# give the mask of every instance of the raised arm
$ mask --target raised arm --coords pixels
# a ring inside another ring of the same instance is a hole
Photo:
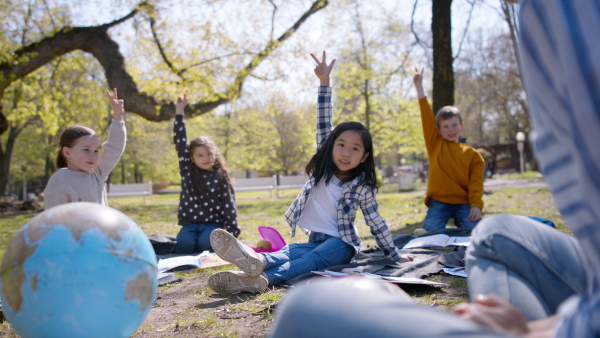
[[[180,168],[180,172],[186,166],[189,161],[189,152],[187,146],[188,142],[187,137],[187,133],[185,124],[184,119],[184,109],[188,102],[187,94],[184,94],[183,97],[178,97],[176,103],[176,114],[174,123],[173,138],[176,150],[179,160]]]
[[[422,83],[423,77],[423,73],[424,69],[422,69],[420,73],[417,68],[416,70],[415,68],[416,72],[413,78],[413,82],[417,91],[418,97],[420,99],[426,97],[423,87]]]
[[[331,122],[332,118],[331,90],[329,78],[332,69],[335,62],[335,58],[328,66],[326,62],[326,53],[323,51],[323,60],[319,61],[312,53],[311,57],[316,61],[317,65],[314,70],[315,74],[320,79],[320,86],[318,90],[317,110],[316,137],[317,148],[319,149],[333,129],[333,126]]]
[[[111,104],[114,113],[113,118],[114,120],[119,121],[123,121],[124,109],[124,102],[122,99],[118,99],[117,93],[117,89],[113,87],[113,91],[112,96],[110,91],[108,89],[106,92]]]

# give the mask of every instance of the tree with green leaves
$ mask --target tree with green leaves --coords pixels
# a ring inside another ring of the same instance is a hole
[[[180,6],[184,3],[176,0],[159,2],[147,1],[124,3],[132,6],[130,11],[108,22],[94,26],[73,26],[68,4],[43,0],[33,0],[27,3],[13,2],[0,8],[12,20],[0,22],[0,34],[5,38],[0,50],[0,136],[9,132],[5,149],[0,154],[0,168],[3,179],[9,175],[10,152],[6,151],[22,130],[23,124],[15,124],[14,112],[20,84],[32,76],[41,76],[52,62],[63,59],[70,61],[74,51],[82,51],[91,55],[104,71],[103,78],[93,78],[102,87],[117,88],[125,103],[126,111],[137,114],[150,121],[163,121],[174,117],[173,96],[182,89],[194,88],[198,100],[186,107],[186,115],[190,117],[207,113],[219,106],[239,98],[245,81],[254,74],[259,65],[297,31],[309,18],[328,4],[328,0],[314,0],[310,7],[297,11],[301,14],[290,21],[290,13],[284,13],[285,29],[278,20],[281,16],[280,8],[290,9],[291,5],[274,1],[256,3],[251,5],[266,8],[270,16],[264,16],[264,10],[255,16],[262,19],[261,28],[243,36],[248,41],[234,41],[229,34],[219,33],[220,23],[213,17],[205,17],[200,25],[192,25],[198,43],[198,48],[178,47],[177,42],[182,33],[170,31],[171,13],[167,10],[174,6]],[[109,32],[133,20],[136,37],[131,46],[142,52],[140,58],[126,59],[119,45]],[[217,12],[223,4],[228,5],[227,0],[204,4],[206,11]],[[239,26],[249,13],[238,10]],[[0,181],[0,195],[4,195],[7,187]],[[41,92],[40,97],[51,100]],[[233,16],[227,20],[236,20]]]

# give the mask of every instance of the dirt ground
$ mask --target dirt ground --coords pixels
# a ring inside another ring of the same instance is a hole
[[[226,336],[249,337],[265,337],[272,325],[273,316],[277,311],[277,303],[287,290],[281,287],[261,295],[243,293],[227,296],[222,296],[212,292],[206,285],[206,278],[210,273],[205,272],[194,276],[187,276],[182,278],[182,282],[161,288],[158,293],[158,298],[145,321],[135,335],[141,337],[207,337]],[[450,311],[455,304],[467,300],[467,288],[466,279],[439,273],[428,277],[427,279],[450,284],[448,287],[441,287],[405,284],[400,286],[413,298],[415,303],[441,311]]]
[[[144,321],[132,337],[266,337],[273,323],[273,316],[277,311],[277,305],[289,288],[276,287],[262,294],[241,293],[225,296],[214,293],[207,285],[207,277],[218,270],[208,269],[203,271],[180,273],[176,274],[178,281],[158,287],[156,300]],[[426,279],[450,284],[450,287],[442,287],[405,284],[401,286],[413,299],[416,304],[427,306],[440,311],[449,311],[458,302],[466,301],[467,297],[466,279],[441,273],[430,275]],[[0,327],[0,337],[17,337],[8,322],[3,321]]]
[[[135,337],[213,337],[226,336],[249,337],[266,337],[272,324],[273,316],[277,310],[277,304],[287,289],[283,287],[278,287],[263,294],[240,293],[227,296],[222,296],[215,293],[207,287],[206,279],[214,270],[209,270],[196,273],[189,273],[179,277],[182,281],[160,287],[157,294],[157,299],[145,320],[136,333]],[[414,285],[401,285],[403,289],[412,296],[415,303],[433,308],[442,311],[448,311],[458,302],[465,301],[467,296],[466,279],[459,277],[454,277],[441,273],[427,277],[427,279],[450,284],[450,287],[441,287]]]

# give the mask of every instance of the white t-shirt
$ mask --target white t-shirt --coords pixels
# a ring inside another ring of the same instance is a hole
[[[342,195],[343,188],[340,185],[340,180],[333,175],[327,186],[323,178],[316,186],[312,187],[300,219],[299,224],[301,228],[315,232],[318,232],[337,237],[340,237],[337,221],[339,216],[337,214],[339,201]]]

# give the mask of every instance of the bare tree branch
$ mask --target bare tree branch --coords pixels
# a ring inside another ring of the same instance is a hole
[[[163,60],[171,70],[171,71],[179,76],[181,76],[183,71],[178,69],[174,67],[172,63],[167,56],[161,44],[155,29],[155,18],[154,20],[155,13],[151,13],[150,18],[150,26],[153,37],[156,45]]]
[[[471,8],[469,12],[469,14],[464,32],[463,31],[463,35],[459,44],[458,50],[455,56],[454,55],[454,59],[458,58],[464,41],[468,31],[468,29],[470,25],[471,20],[475,5],[475,1],[471,2],[468,2],[471,4]]]
[[[419,0],[415,0],[411,14],[411,31],[413,34],[416,40],[416,42],[423,50],[427,59],[428,65],[429,63],[430,68],[433,68],[432,64],[432,60],[429,58],[428,49],[428,48],[422,41],[419,37],[417,32],[416,31],[414,26],[415,20],[414,18],[416,10],[418,3]]]

